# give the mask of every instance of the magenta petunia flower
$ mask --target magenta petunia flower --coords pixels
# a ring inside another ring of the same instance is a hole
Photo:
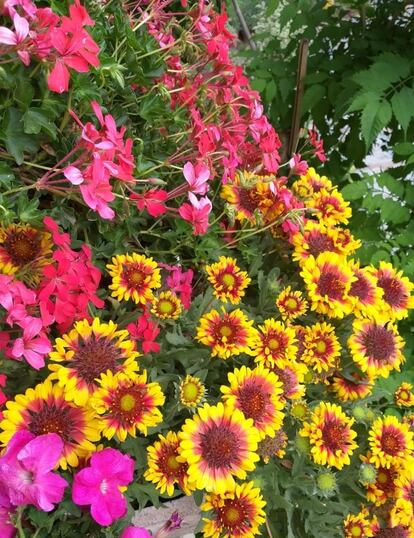
[[[63,499],[64,490],[68,484],[66,480],[56,473],[51,472],[59,460],[63,450],[63,442],[59,435],[51,433],[37,437],[28,431],[18,431],[11,439],[7,446],[5,455],[0,458],[0,481],[8,495],[11,505],[18,506],[32,504],[41,510],[48,512],[54,509],[54,504],[58,503]]]
[[[74,478],[72,494],[73,501],[79,505],[91,505],[91,515],[96,522],[103,526],[109,525],[126,514],[127,510],[126,500],[120,491],[120,487],[126,486],[133,480],[134,462],[129,456],[123,454],[115,449],[107,448],[99,452],[93,454],[90,461],[90,466],[78,472]]]

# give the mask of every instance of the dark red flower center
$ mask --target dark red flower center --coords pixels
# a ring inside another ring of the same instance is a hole
[[[13,263],[17,265],[24,265],[34,261],[39,254],[40,242],[38,235],[33,235],[23,231],[14,231],[8,235],[3,245],[12,260]]]
[[[308,248],[309,253],[315,257],[321,253],[328,251],[336,252],[336,250],[333,239],[326,235],[320,232],[311,233],[308,239],[309,250]]]
[[[251,418],[255,421],[260,421],[264,416],[269,398],[268,397],[259,386],[247,385],[239,388],[239,395],[240,409],[247,418]]]
[[[144,284],[148,273],[147,273],[139,263],[130,263],[123,268],[122,275],[123,278],[126,282],[129,287],[137,290],[141,288]]]
[[[250,213],[253,214],[258,207],[258,203],[256,199],[255,192],[254,188],[249,189],[240,187],[238,190],[239,204],[241,208],[246,210]]]
[[[399,526],[395,527],[391,529],[381,529],[377,532],[375,533],[374,538],[407,538],[408,534],[407,530],[403,527],[399,525]]]
[[[350,290],[349,295],[360,298],[359,299],[363,302],[369,299],[370,294],[372,290],[369,282],[362,274],[358,273],[356,274],[357,280],[352,282]]]
[[[402,282],[395,278],[383,276],[378,279],[378,284],[383,290],[383,297],[386,303],[394,307],[404,308],[406,304],[406,292]]]
[[[217,518],[221,526],[225,528],[228,531],[234,531],[243,525],[248,524],[248,512],[245,505],[241,499],[226,499],[223,506],[216,509],[217,511]]]
[[[87,340],[79,340],[78,346],[71,361],[71,366],[77,370],[79,377],[89,384],[93,384],[97,378],[108,370],[114,373],[121,368],[117,361],[122,358],[122,351],[114,345],[112,341],[106,338],[97,338],[92,334]]]
[[[396,350],[394,334],[385,327],[378,325],[372,325],[363,336],[363,344],[366,350],[366,354],[371,358],[377,361],[383,361],[387,362],[391,360]]]
[[[209,430],[201,434],[201,449],[203,458],[211,468],[229,468],[239,460],[238,456],[239,440],[237,435],[230,427],[222,425],[221,426],[213,425]]]
[[[36,412],[30,412],[30,420],[27,425],[28,429],[35,435],[37,436],[49,433],[55,433],[61,436],[64,441],[67,442],[73,440],[72,431],[73,433],[74,420],[73,413],[77,411],[69,407],[58,407],[55,405],[49,405],[44,403],[40,409]]]
[[[144,413],[148,409],[147,392],[145,386],[136,385],[127,386],[118,388],[113,396],[110,408],[113,413],[116,414],[117,418],[130,424],[134,424]]]
[[[318,292],[321,296],[326,296],[330,299],[342,301],[344,294],[345,285],[339,277],[337,272],[331,271],[324,269],[321,274],[319,278],[317,286]]]
[[[400,432],[387,430],[382,433],[381,440],[381,446],[384,452],[392,456],[398,455],[399,451],[404,448],[404,441],[401,437]]]
[[[325,444],[331,451],[335,451],[339,449],[342,449],[347,440],[347,426],[336,421],[327,421],[322,430],[322,436]]]
[[[277,367],[274,367],[273,370],[278,377],[282,384],[283,392],[283,397],[287,398],[296,391],[297,385],[297,377],[294,371],[293,371],[288,368],[281,369]]]
[[[177,461],[178,452],[177,451],[178,443],[175,445],[170,444],[164,446],[158,460],[158,464],[160,469],[162,473],[172,479],[180,479],[185,475],[188,468],[188,464]]]

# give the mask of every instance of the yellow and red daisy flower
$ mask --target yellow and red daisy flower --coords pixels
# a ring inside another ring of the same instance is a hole
[[[413,387],[412,383],[402,382],[396,390],[394,395],[394,399],[397,406],[402,407],[414,407],[414,394],[412,391]]]
[[[239,309],[229,312],[223,310],[221,314],[214,309],[202,316],[199,321],[196,339],[203,344],[210,347],[212,356],[217,356],[224,359],[243,353],[252,355],[253,353],[251,349],[255,342],[257,337],[257,332],[253,327],[253,321],[249,320],[245,314]]]
[[[94,413],[90,408],[78,406],[74,403],[68,401],[62,388],[48,379],[34,388],[30,388],[23,394],[17,395],[14,400],[6,403],[7,410],[3,412],[3,418],[0,427],[3,431],[0,435],[0,441],[5,445],[17,431],[26,430],[37,436],[47,433],[56,433],[62,438],[64,445],[63,452],[59,464],[62,469],[67,469],[67,466],[77,467],[80,459],[85,457],[95,450],[94,442],[100,441],[100,434],[99,425]]]
[[[42,276],[42,268],[52,261],[52,251],[53,243],[49,232],[35,228],[27,224],[10,224],[7,226],[0,226],[0,273],[11,275],[15,274],[20,280],[24,281],[27,285],[35,286],[39,283]]]
[[[279,360],[294,358],[296,355],[297,349],[294,329],[279,321],[270,318],[265,320],[263,325],[259,325],[256,339],[253,346],[253,353],[256,362],[262,363],[267,367],[271,367]]]
[[[367,500],[373,503],[377,506],[380,506],[391,500],[395,499],[396,495],[396,480],[402,470],[401,463],[394,463],[396,464],[391,464],[389,468],[381,466],[377,467],[375,479],[369,482],[364,484],[367,489],[367,493],[366,494]],[[361,459],[365,464],[370,465],[369,461],[372,455],[373,454],[369,451],[365,456],[361,456]]]
[[[353,304],[352,313],[357,317],[363,317],[376,318],[383,308],[382,297],[382,289],[377,286],[377,279],[373,276],[371,268],[360,268],[359,263],[353,260],[348,262],[353,272],[355,279],[351,284],[349,295]]]
[[[301,421],[303,421],[307,419],[309,415],[309,409],[308,405],[305,400],[297,400],[299,401],[292,402],[290,408],[290,415],[295,419]]]
[[[147,448],[148,462],[148,467],[144,474],[146,480],[153,483],[162,495],[166,492],[171,497],[174,493],[174,487],[176,483],[186,495],[190,495],[192,490],[194,489],[188,480],[188,463],[180,461],[180,457],[178,451],[180,442],[178,436],[175,432],[169,431],[165,436],[158,434],[158,440]]]
[[[275,180],[275,176],[267,175],[264,176],[245,171],[237,171],[232,182],[223,185],[221,192],[221,197],[228,202],[231,211],[234,215],[234,218],[240,222],[246,220],[254,224],[259,216],[268,220],[275,220],[279,215],[281,211],[279,207],[278,200],[271,188],[271,183]],[[282,208],[284,209],[283,203]]]
[[[400,472],[395,480],[395,484],[396,488],[395,495],[397,499],[402,499],[410,502],[413,511],[414,510],[414,506],[413,502],[414,498],[414,462],[413,458],[409,458],[405,463]]]
[[[347,416],[339,405],[334,404],[327,402],[320,402],[317,407],[313,410],[309,422],[305,422],[303,427],[299,432],[302,437],[308,437],[310,442],[312,459],[317,464],[342,469],[344,465],[350,465],[350,458],[357,446],[355,440],[357,433],[351,428],[355,420]]]
[[[130,334],[125,330],[119,330],[116,324],[111,321],[103,324],[98,318],[94,318],[92,325],[86,320],[76,322],[73,329],[68,333],[56,339],[54,350],[50,354],[50,359],[55,362],[50,363],[48,367],[52,371],[51,378],[56,379],[65,392],[68,400],[72,400],[79,405],[85,405],[98,387],[97,381],[109,370],[113,373],[123,371],[129,374],[138,370],[138,365],[135,359],[139,354],[135,349],[135,343],[128,338]]]
[[[322,189],[318,192],[313,194],[312,198],[305,201],[305,205],[309,208],[311,208],[316,211],[317,218],[325,223],[325,224],[334,225],[342,223],[348,225],[349,219],[352,215],[352,211],[350,207],[350,203],[345,201],[341,193],[340,193],[335,189],[329,192],[325,189]]]
[[[311,302],[311,309],[319,313],[328,315],[330,317],[342,318],[351,312],[352,306],[349,295],[349,291],[352,283],[355,279],[351,269],[344,258],[335,253],[325,252],[315,258],[311,256],[305,260],[302,269],[301,274],[306,284]]]
[[[300,176],[300,178],[294,182],[292,186],[292,190],[301,198],[308,198],[313,197],[314,193],[318,192],[322,189],[324,189],[328,192],[332,190],[333,186],[331,181],[325,176],[321,176],[317,173],[313,167],[309,167],[305,175]]]
[[[204,385],[199,378],[189,375],[187,375],[181,382],[178,388],[178,396],[180,404],[184,407],[194,410],[205,400],[206,389]]]
[[[245,294],[245,290],[251,281],[246,271],[241,271],[237,264],[237,260],[230,257],[221,256],[218,262],[206,266],[206,270],[208,277],[208,281],[212,284],[214,296],[224,302],[230,301],[233,304],[238,304]]]
[[[305,393],[304,379],[307,372],[306,366],[294,359],[289,359],[286,358],[280,359],[277,362],[270,370],[275,373],[282,384],[283,394],[283,399],[298,399],[303,397]]]
[[[180,299],[176,295],[176,294],[170,291],[162,291],[158,296],[154,297],[151,309],[151,313],[156,317],[162,319],[178,319],[182,312],[182,303]]]
[[[370,377],[388,377],[389,373],[395,369],[399,371],[401,363],[405,360],[401,350],[404,346],[404,342],[398,333],[397,328],[391,323],[382,324],[368,319],[356,319],[353,323],[353,333],[348,340],[348,345],[353,359],[360,369]]]
[[[257,452],[262,459],[264,463],[268,463],[272,457],[283,458],[285,454],[288,441],[288,437],[283,428],[276,431],[273,437],[267,436],[259,442]]]
[[[411,537],[414,532],[414,527],[413,506],[412,502],[401,498],[400,498],[395,501],[395,503],[390,510],[388,516],[389,524],[394,528],[398,526],[404,526],[410,529]]]
[[[318,323],[306,328],[304,343],[304,350],[301,359],[305,364],[318,373],[329,372],[336,368],[340,354],[341,348],[333,326],[325,322]]]
[[[224,404],[232,409],[240,409],[246,418],[252,418],[255,427],[258,429],[262,440],[267,435],[273,437],[275,433],[282,425],[284,416],[283,412],[284,404],[280,396],[283,392],[281,383],[275,374],[264,368],[261,364],[253,370],[245,366],[228,373],[229,386],[221,386]]]
[[[100,381],[101,386],[95,393],[91,401],[92,406],[98,414],[102,429],[102,435],[111,440],[115,435],[121,442],[125,441],[128,434],[135,438],[137,430],[146,436],[148,428],[156,426],[162,421],[162,414],[159,408],[166,400],[159,384],[155,382],[147,383],[147,371],[140,374],[119,372],[114,375],[110,370],[106,374],[102,374]]]
[[[260,535],[259,526],[265,522],[265,513],[263,509],[266,503],[263,499],[259,488],[255,488],[253,482],[247,482],[238,485],[230,490],[219,494],[214,493],[207,495],[204,502],[201,507],[202,511],[211,512],[210,518],[203,518],[204,524],[202,532],[205,538],[252,538],[256,535]]]
[[[112,293],[110,294],[118,300],[127,300],[131,299],[137,304],[146,304],[152,302],[154,298],[153,290],[161,286],[161,279],[160,270],[157,263],[153,259],[137,253],[131,253],[133,254],[117,255],[112,258],[112,263],[106,266],[112,279],[112,284],[108,286]]]
[[[414,297],[410,295],[414,288],[414,284],[409,279],[403,275],[402,271],[396,271],[390,263],[381,261],[378,269],[371,269],[373,275],[376,277],[379,288],[383,290],[383,297],[384,313],[385,319],[394,319],[399,320],[408,317],[408,310],[414,308]]]
[[[411,432],[408,425],[401,422],[394,416],[387,416],[376,419],[369,432],[369,442],[371,453],[369,462],[377,467],[382,466],[388,468],[393,464],[403,463],[405,459],[411,457],[414,449],[413,432]]]
[[[337,398],[343,402],[353,401],[365,398],[371,394],[374,384],[371,378],[365,376],[365,377],[357,373],[353,372],[346,377],[339,374],[333,377],[330,387],[335,394]]]
[[[227,407],[219,402],[216,406],[204,405],[192,419],[187,419],[179,434],[180,440],[180,460],[187,462],[189,466],[188,469],[189,481],[195,483],[197,489],[205,489],[209,492],[222,493],[235,488],[234,476],[242,480],[246,478],[246,474],[254,469],[259,457],[256,452],[260,436],[258,431],[253,425],[253,419],[246,419],[241,411]]]
[[[368,520],[369,515],[368,511],[365,507],[357,514],[348,514],[344,521],[343,526],[344,534],[344,538],[369,538],[373,536],[373,532],[371,529],[371,523],[369,519]]]
[[[278,308],[284,321],[291,321],[305,314],[307,310],[308,306],[307,301],[303,297],[301,291],[293,291],[290,285],[279,294],[276,300],[276,305]]]

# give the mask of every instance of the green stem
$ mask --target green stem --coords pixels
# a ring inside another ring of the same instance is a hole
[[[24,508],[21,506],[17,509],[16,514],[16,518],[14,522],[15,528],[17,529],[19,538],[26,538],[25,532],[24,531],[22,525],[21,518],[22,520],[23,510]]]
[[[11,189],[2,193],[4,195],[6,195],[31,189],[36,188],[36,184],[30,184],[32,185],[27,185],[13,189]]]

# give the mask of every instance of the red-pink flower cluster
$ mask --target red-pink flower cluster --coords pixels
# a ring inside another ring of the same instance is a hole
[[[98,53],[100,48],[83,27],[95,25],[85,9],[77,0],[69,7],[69,16],[59,16],[53,12],[51,8],[39,8],[30,0],[5,0],[4,13],[12,20],[14,31],[6,27],[0,27],[0,46],[0,55],[16,53],[22,62],[28,67],[33,57],[51,68],[47,82],[50,90],[61,94],[69,89],[70,69],[83,73],[88,72],[91,66],[95,67],[99,65]]]
[[[57,224],[48,216],[44,220],[45,227],[51,232],[56,247],[52,256],[54,261],[43,268],[43,277],[37,289],[30,289],[23,283],[8,275],[0,275],[0,306],[6,311],[2,320],[10,328],[0,333],[0,349],[4,350],[7,357],[16,360],[25,359],[35,370],[44,367],[45,356],[53,349],[48,337],[49,327],[54,324],[62,334],[78,319],[90,318],[88,307],[90,302],[100,309],[105,303],[96,294],[102,273],[93,265],[90,248],[84,244],[79,252],[70,249],[70,236],[59,232]]]

